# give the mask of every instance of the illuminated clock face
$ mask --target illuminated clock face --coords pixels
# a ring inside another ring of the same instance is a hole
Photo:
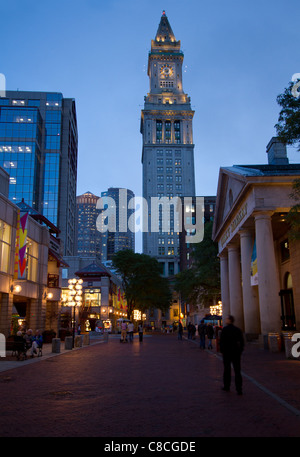
[[[160,71],[161,76],[163,76],[167,77],[172,76],[173,72],[173,68],[170,66],[166,64],[161,66]]]

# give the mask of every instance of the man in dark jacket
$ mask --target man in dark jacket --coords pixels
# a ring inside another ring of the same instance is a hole
[[[242,331],[234,325],[233,326],[234,320],[233,316],[228,316],[226,320],[226,326],[222,330],[220,340],[220,350],[223,356],[224,370],[223,379],[224,385],[223,390],[228,391],[230,390],[231,378],[231,365],[232,363],[235,374],[235,386],[238,394],[241,395],[242,393],[241,360],[241,355],[243,351],[244,347],[244,339]]]

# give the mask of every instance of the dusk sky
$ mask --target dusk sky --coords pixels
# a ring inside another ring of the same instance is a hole
[[[89,190],[98,195],[109,187],[123,187],[131,189],[137,196],[142,196],[142,179],[140,118],[145,96],[149,90],[147,71],[148,52],[157,30],[164,9],[177,40],[181,40],[184,57],[183,89],[190,97],[195,114],[193,122],[195,153],[196,195],[216,195],[219,167],[237,164],[267,164],[266,145],[276,133],[274,126],[280,109],[275,99],[290,82],[293,74],[300,72],[299,29],[300,0],[217,0],[213,1],[191,0],[151,0],[74,0],[70,1],[0,0],[1,32],[0,72],[6,76],[6,89],[11,90],[62,92],[63,96],[76,100],[79,138],[79,149],[77,195]],[[300,162],[299,154],[296,149],[288,148],[290,163]]]

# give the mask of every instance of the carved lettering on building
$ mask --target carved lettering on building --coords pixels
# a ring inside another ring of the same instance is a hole
[[[223,248],[224,246],[233,233],[243,220],[247,214],[247,202],[240,210],[231,223],[229,227],[224,234],[221,239],[221,244]]]

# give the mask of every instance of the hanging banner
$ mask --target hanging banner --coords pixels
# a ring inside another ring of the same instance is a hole
[[[255,239],[254,243],[251,260],[251,286],[259,285],[258,284],[258,279],[257,260],[256,245],[256,241]]]
[[[15,264],[14,273],[14,279],[26,279],[26,273],[27,259],[26,255],[27,241],[27,230],[29,212],[20,214],[19,211],[18,212],[16,244]]]

